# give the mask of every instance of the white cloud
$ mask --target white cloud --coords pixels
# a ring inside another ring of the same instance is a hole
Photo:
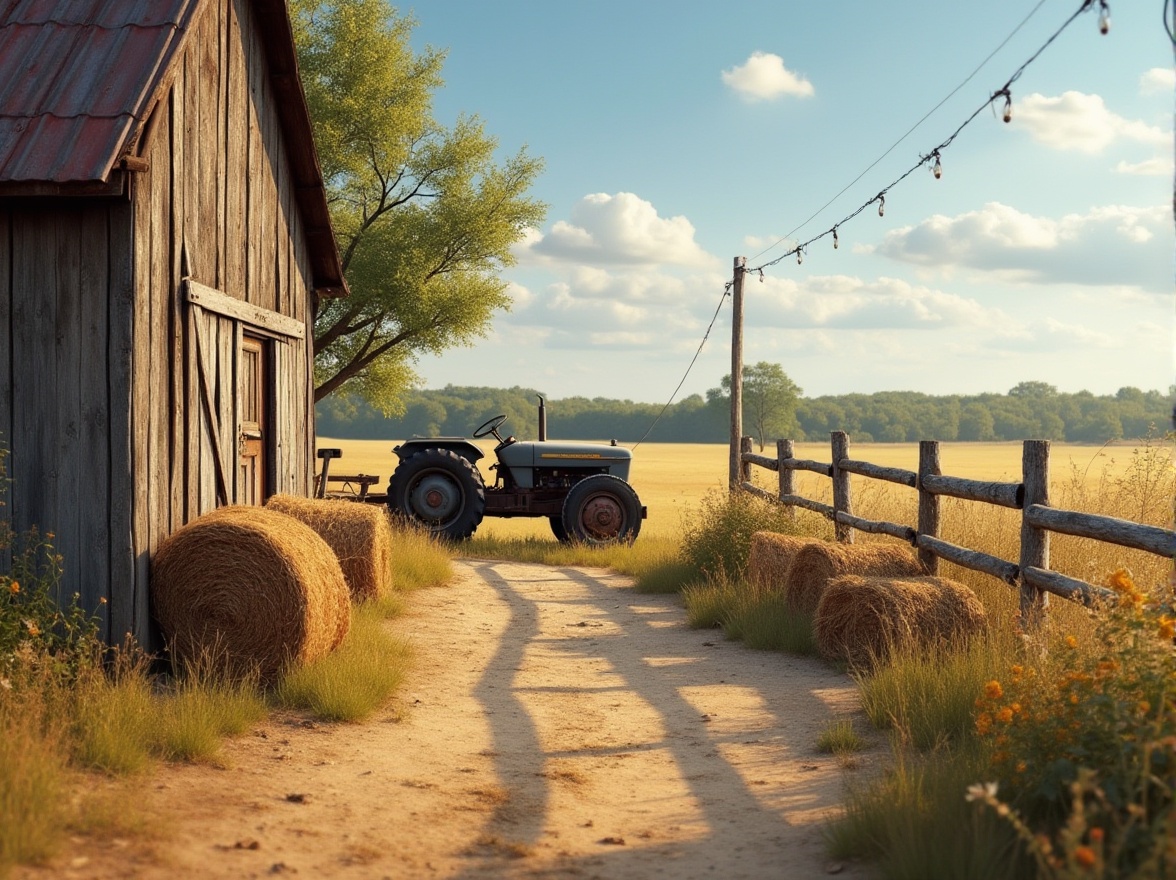
[[[749,306],[748,324],[774,327],[848,329],[939,329],[948,327],[989,328],[995,330],[1008,323],[1006,316],[998,310],[984,307],[974,300],[940,290],[914,285],[900,279],[882,277],[868,281],[853,276],[833,275],[829,276],[812,276],[799,281],[783,278],[766,279],[763,291],[756,294],[754,304]]]
[[[1026,129],[1037,142],[1054,149],[1079,151],[1091,154],[1100,153],[1117,140],[1124,139],[1154,146],[1167,146],[1171,140],[1171,133],[1139,121],[1128,120],[1114,113],[1107,108],[1101,96],[1068,91],[1059,97],[1048,97],[1034,93],[1019,101],[1013,116],[1014,124]]]
[[[894,259],[948,274],[962,268],[1013,282],[1131,286],[1167,293],[1171,285],[1168,262],[1171,246],[1159,246],[1152,240],[1162,235],[1165,242],[1172,238],[1166,207],[1102,206],[1081,214],[1069,214],[1058,220],[1026,214],[995,201],[978,210],[951,217],[936,214],[919,224],[890,231],[874,251]]]
[[[1174,165],[1171,157],[1158,157],[1135,163],[1123,161],[1118,162],[1114,170],[1118,173],[1140,176],[1156,176],[1171,177],[1174,172]]]
[[[1147,94],[1173,90],[1176,86],[1176,69],[1168,67],[1161,68],[1151,68],[1140,77],[1140,89],[1142,93]]]
[[[721,72],[721,81],[746,100],[753,101],[773,100],[783,96],[810,97],[814,94],[814,88],[807,79],[787,69],[781,57],[775,54],[756,51],[742,64]]]
[[[615,195],[600,193],[584,196],[572,210],[570,220],[558,220],[546,235],[537,232],[529,233],[514,252],[521,262],[542,261],[569,262],[595,266],[608,265],[673,265],[691,267],[709,267],[717,264],[716,258],[706,253],[694,239],[694,226],[683,216],[662,218],[651,203],[631,193],[622,192]]]

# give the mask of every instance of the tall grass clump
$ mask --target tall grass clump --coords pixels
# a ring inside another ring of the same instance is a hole
[[[713,490],[703,497],[697,510],[691,510],[684,517],[681,546],[682,560],[691,567],[696,576],[718,579],[723,577],[740,578],[746,574],[752,534],[758,531],[771,531],[786,534],[800,534],[796,521],[786,508],[748,492],[738,491]]]
[[[791,611],[785,604],[783,594],[760,585],[722,575],[687,584],[682,590],[688,624],[693,628],[722,628],[727,638],[741,641],[749,647],[764,650],[774,650],[803,655],[812,655],[816,652],[811,617]]]
[[[289,708],[307,710],[323,720],[357,722],[367,718],[386,705],[404,678],[410,653],[407,643],[388,634],[383,626],[383,615],[377,608],[361,605],[356,608],[350,631],[342,644],[330,655],[292,671],[279,684],[274,693],[276,704]]]
[[[901,744],[923,751],[965,741],[974,733],[975,696],[1004,665],[1015,650],[1012,637],[991,631],[981,637],[972,639],[966,644],[935,650],[917,647],[901,649],[886,662],[870,670],[854,672],[864,711],[875,728],[892,730]]]
[[[403,519],[397,518],[392,521],[392,551],[389,561],[388,581],[392,590],[368,603],[386,619],[396,618],[404,613],[408,606],[407,595],[416,590],[444,584],[452,578],[452,552],[447,545],[432,534]]]

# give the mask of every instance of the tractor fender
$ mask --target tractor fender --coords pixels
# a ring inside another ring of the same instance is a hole
[[[484,457],[482,450],[475,444],[463,437],[439,437],[437,438],[413,438],[392,448],[402,462],[425,449],[442,449],[450,451],[464,458],[472,464]]]

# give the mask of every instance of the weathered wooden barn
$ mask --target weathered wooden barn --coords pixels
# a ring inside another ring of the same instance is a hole
[[[226,503],[260,503],[272,492],[308,493],[314,464],[312,322],[315,297],[339,295],[344,286],[284,0],[0,0],[0,443],[10,450],[4,510],[14,528],[50,530],[64,561],[63,597],[78,591],[85,606],[101,613],[106,638],[117,643],[127,634],[150,641],[149,560],[161,540],[190,519]]]

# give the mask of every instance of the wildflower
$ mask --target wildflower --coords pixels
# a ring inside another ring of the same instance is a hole
[[[1098,843],[1103,841],[1105,834],[1104,830],[1100,827],[1092,827],[1089,832],[1089,839],[1093,842]]]
[[[1097,861],[1097,857],[1093,849],[1087,846],[1077,846],[1074,851],[1074,856],[1075,860],[1081,867],[1088,868],[1093,867]]]
[[[998,782],[989,782],[987,783],[976,783],[968,787],[965,796],[965,801],[972,802],[977,800],[988,801],[995,799],[998,789]]]
[[[991,728],[992,718],[990,714],[986,712],[982,712],[976,717],[975,725],[977,732],[980,736],[984,736],[988,734]]]
[[[36,622],[31,619],[25,619],[23,622],[30,635],[34,637],[39,636],[41,632]]]
[[[1015,768],[1015,772],[1019,774],[1024,773],[1027,768],[1027,763],[1023,760],[1016,762]]]
[[[1125,569],[1121,568],[1114,572],[1108,579],[1108,586],[1117,592],[1132,592],[1136,590],[1133,580],[1129,572]]]
[[[996,719],[1005,724],[1010,723],[1013,719],[1013,710],[1009,707],[1004,707],[996,714]]]
[[[985,684],[985,694],[989,699],[994,700],[1001,698],[1003,695],[1003,689],[999,681],[993,680]]]
[[[9,587],[8,587],[10,594],[15,595],[19,594],[21,591],[21,587],[19,581],[14,580],[9,583]]]
[[[1137,709],[1140,714],[1146,715],[1151,709],[1151,705],[1149,701],[1145,700],[1140,700],[1137,704]]]
[[[100,597],[98,601],[100,605],[104,605],[108,603],[106,597]]]
[[[1171,639],[1176,637],[1176,618],[1165,615],[1161,615],[1160,619],[1159,634],[1159,639]]]
[[[1073,649],[1077,649],[1078,643],[1076,637],[1072,635],[1067,635],[1064,640],[1067,647]]]
[[[1018,702],[1013,702],[1010,706],[1011,712],[1014,714],[1018,714],[1022,712],[1022,705]]]
[[[1018,664],[1011,667],[1011,671],[1014,676],[1020,676],[1023,672],[1023,667]]]

